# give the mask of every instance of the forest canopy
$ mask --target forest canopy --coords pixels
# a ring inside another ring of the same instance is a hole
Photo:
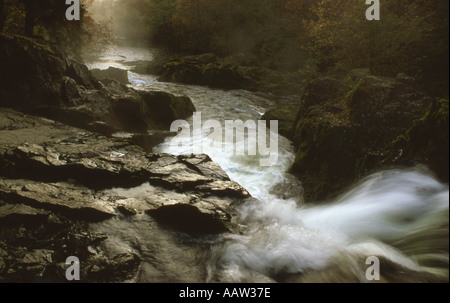
[[[186,54],[197,54],[213,52],[224,57],[233,56],[246,58],[245,62],[269,68],[290,71],[312,67],[321,73],[338,68],[348,69],[369,68],[374,75],[393,76],[399,73],[405,73],[420,80],[438,94],[448,94],[448,34],[449,0],[381,0],[381,21],[367,21],[365,13],[368,7],[363,0],[146,0],[102,1],[119,14],[119,22],[114,21],[115,26],[124,34],[127,29],[128,34],[139,39],[148,39],[171,52]]]
[[[111,30],[119,37],[126,37],[139,42],[149,42],[176,54],[193,54],[214,53],[222,57],[240,58],[242,64],[260,66],[276,70],[294,72],[300,69],[310,69],[322,72],[338,69],[370,68],[374,75],[393,76],[399,73],[405,73],[421,81],[425,87],[441,95],[448,95],[448,31],[449,0],[381,0],[381,21],[367,21],[365,13],[368,7],[364,0],[88,0],[82,1],[82,19],[79,23],[65,20],[65,0],[0,0],[0,30],[7,33],[44,36],[49,40],[58,41],[74,49],[94,43],[100,45],[112,40]]]
[[[81,21],[68,21],[66,18],[66,11],[69,7],[64,0],[0,0],[0,31],[7,34],[22,35],[44,39],[55,44],[68,55],[74,56],[80,58],[83,48],[91,48],[96,46],[92,44],[102,45],[112,38],[107,24],[102,24],[93,19],[89,9],[95,0],[81,0],[80,11]]]

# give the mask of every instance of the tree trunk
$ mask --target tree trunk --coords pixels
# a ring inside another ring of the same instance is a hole
[[[0,32],[2,32],[5,24],[5,0],[0,0]]]
[[[33,36],[35,23],[35,1],[33,0],[26,0],[24,1],[25,5],[25,10],[26,14],[25,23],[25,35],[28,36]]]

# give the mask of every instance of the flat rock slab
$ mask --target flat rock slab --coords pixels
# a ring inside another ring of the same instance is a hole
[[[95,192],[83,187],[66,183],[45,183],[26,180],[16,180],[0,179],[0,197],[9,204],[14,203],[23,204],[61,214],[73,219],[82,219],[92,221],[102,220],[117,215],[111,202],[104,198],[96,196]],[[5,214],[2,210],[11,215],[14,213],[20,215],[25,211],[23,208],[10,208],[2,207],[5,209],[0,209],[0,217]],[[39,215],[42,213],[35,210],[34,215]],[[30,216],[33,213],[29,212]]]
[[[54,122],[50,120],[23,115],[10,110],[0,110],[0,164],[2,168],[2,176],[0,180],[0,198],[8,204],[21,204],[64,215],[70,218],[92,221],[103,220],[122,213],[134,214],[154,211],[160,208],[188,205],[197,211],[186,212],[186,216],[199,213],[219,222],[223,221],[229,226],[231,205],[250,197],[249,193],[237,183],[230,180],[226,173],[206,155],[177,156],[165,154],[150,154],[126,140],[99,136]],[[141,192],[139,197],[132,192]]]
[[[119,254],[105,255],[103,251],[103,243],[109,235],[93,233],[89,228],[91,222],[99,222],[113,218],[117,220],[127,220],[129,216],[148,214],[159,224],[160,228],[173,230],[195,237],[199,237],[239,231],[239,227],[233,220],[235,206],[251,198],[248,192],[238,184],[232,181],[224,171],[206,155],[191,155],[181,156],[148,153],[125,138],[108,138],[42,118],[22,114],[11,109],[0,109],[0,282],[65,281],[66,257],[72,255],[79,256],[82,264],[81,274],[83,281],[106,282],[127,281],[135,277],[142,261],[141,256],[133,249]]]

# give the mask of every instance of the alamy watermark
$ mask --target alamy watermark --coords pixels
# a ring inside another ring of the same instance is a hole
[[[80,263],[79,258],[74,256],[71,256],[66,259],[66,265],[71,265],[66,269],[66,273],[65,275],[67,280],[70,281],[80,281]]]
[[[380,19],[380,0],[366,0],[366,5],[370,5],[370,6],[366,11],[366,16],[367,20],[372,21],[376,20],[377,21],[381,20]],[[66,11],[66,19],[70,21],[76,20],[80,20],[80,0],[66,0],[66,5],[70,5]]]
[[[70,21],[76,20],[79,21],[80,19],[80,0],[66,0],[66,5],[70,5],[69,6],[66,11],[66,19]]]
[[[270,128],[268,129],[267,121],[258,121],[226,120],[224,124],[217,120],[209,120],[202,123],[202,113],[196,112],[193,116],[193,125],[184,120],[178,120],[172,123],[170,131],[178,133],[171,141],[171,148],[174,150],[182,149],[188,153],[197,154],[205,153],[211,148],[220,150],[227,155],[234,156],[260,156],[259,162],[260,166],[275,166],[278,162],[278,154],[279,148],[278,121],[270,121]]]
[[[366,258],[366,265],[370,265],[366,271],[366,279],[369,281],[380,281],[380,259],[377,257],[373,256]]]
[[[380,1],[378,0],[366,0],[366,5],[370,5],[370,6],[366,11],[366,19],[370,21],[380,21],[381,17],[380,8]]]

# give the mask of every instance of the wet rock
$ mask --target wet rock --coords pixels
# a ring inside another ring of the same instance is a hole
[[[164,72],[158,80],[162,81],[179,82],[189,84],[194,84],[205,85],[213,87],[232,89],[233,88],[246,88],[247,79],[239,71],[237,67],[232,65],[216,63],[209,63],[205,64],[197,60],[193,60],[189,56],[180,61],[173,61],[169,62],[164,65]]]
[[[129,84],[128,73],[128,71],[113,67],[109,67],[108,69],[104,70],[98,69],[94,69],[90,70],[92,74],[97,80],[101,81],[105,79],[113,79],[118,81],[121,83],[125,84]]]
[[[11,279],[10,281],[35,282],[42,278],[49,264],[53,263],[52,256],[53,251],[46,249],[36,249],[28,250],[25,248],[18,248],[10,254],[11,250],[5,250],[8,255],[2,258],[4,265],[2,276],[0,276],[0,281],[5,282]],[[7,276],[9,279],[5,280],[3,276]]]
[[[184,190],[197,188],[210,192],[224,193],[228,191],[246,197],[245,190],[233,183],[222,169],[208,157],[203,155],[193,156],[151,155],[126,141],[118,139],[109,139],[60,125],[50,121],[33,118],[21,117],[35,123],[33,128],[19,129],[8,131],[1,131],[0,163],[4,166],[3,174],[11,177],[56,183],[62,180],[73,179],[89,188],[132,187],[140,185],[148,181],[152,183],[169,189]]]
[[[138,74],[151,74],[152,72],[153,63],[151,61],[139,60],[140,61],[136,61],[126,62],[125,64],[131,67],[132,67],[131,71]]]
[[[290,174],[284,174],[284,180],[271,188],[270,193],[284,200],[293,199],[299,206],[303,205],[304,201],[303,197],[304,195],[304,190],[301,182],[294,176]]]
[[[159,222],[163,225],[170,225],[174,222],[178,222],[179,209],[187,209],[188,211],[183,214],[184,223],[176,228],[179,231],[187,233],[200,235],[215,234],[219,232],[216,226],[224,226],[227,230],[219,229],[223,232],[227,231],[236,232],[239,230],[234,222],[232,216],[235,206],[241,203],[245,203],[249,197],[248,195],[236,195],[236,192],[226,196],[217,195],[204,189],[199,190],[195,188],[189,191],[178,192],[170,191],[158,186],[153,186],[147,183],[135,188],[125,189],[118,188],[104,191],[102,195],[113,197],[114,201],[118,211],[128,216],[133,215],[147,213],[158,219],[158,214],[162,213],[164,218]],[[197,225],[195,233],[189,226],[190,222],[197,221],[198,217],[203,218],[201,223],[194,223]],[[174,217],[169,219],[171,211],[174,211]],[[181,227],[186,225],[186,231]]]
[[[148,110],[144,103],[139,99],[132,95],[125,96],[121,96],[113,100],[111,106],[112,111],[117,118],[120,124],[121,128],[126,131],[133,132],[146,132],[149,128]]]
[[[193,235],[219,234],[220,233],[229,232],[229,231],[220,220],[216,219],[210,215],[202,212],[197,207],[187,204],[174,204],[176,205],[163,206],[155,210],[153,210],[147,212],[160,223],[164,225],[167,225],[177,230]]]
[[[232,204],[250,197],[249,193],[238,184],[230,180],[226,173],[206,155],[177,156],[162,154],[148,154],[143,150],[127,141],[98,136],[40,118],[26,116],[6,110],[6,115],[12,119],[29,121],[21,124],[24,128],[0,131],[0,163],[3,168],[0,180],[0,198],[14,204],[23,204],[59,214],[71,219],[81,219],[91,221],[103,220],[124,212],[129,214],[149,211],[177,204],[195,207],[202,213],[211,214],[215,207],[214,217],[218,222],[231,220],[228,212]],[[146,196],[133,197],[126,193],[103,191],[112,188],[133,188],[148,183],[158,190],[148,191]],[[198,197],[193,200],[191,195]],[[206,226],[204,233],[208,233]]]
[[[32,223],[34,224],[39,223],[46,222],[50,214],[50,211],[45,211],[41,209],[37,209],[23,204],[16,204],[12,205],[7,203],[6,205],[0,206],[0,223],[6,225],[24,224],[28,224]]]
[[[196,110],[190,98],[182,96],[178,97],[168,93],[162,92],[145,92],[143,91],[139,93],[148,109],[151,120],[168,129],[175,120],[184,120],[192,116]]]
[[[75,80],[77,84],[86,88],[87,89],[91,89],[100,88],[100,86],[98,82],[93,76],[87,67],[87,66],[74,61],[71,61],[67,63],[67,75],[71,78]]]
[[[274,120],[278,121],[279,130],[279,134],[287,137],[290,133],[293,124],[297,116],[298,110],[300,106],[299,104],[291,104],[293,105],[288,105],[280,107],[267,111],[260,120],[269,121]]]
[[[152,152],[155,147],[162,143],[168,138],[173,136],[175,134],[168,131],[160,130],[149,130],[147,133],[143,134],[133,134],[128,138],[136,144],[141,147],[146,151],[148,152]],[[113,134],[113,136],[117,136],[117,132],[116,134]]]
[[[106,235],[100,235],[69,229],[54,235],[47,233],[47,237],[52,236],[45,241],[36,239],[37,232],[29,231],[29,240],[18,246],[11,243],[0,242],[0,282],[68,282],[65,275],[69,265],[65,263],[68,256],[76,256],[80,260],[81,282],[123,282],[132,279],[136,274],[141,262],[140,256],[133,252],[127,252],[107,257],[102,250],[101,243],[106,239]],[[31,248],[34,246],[48,246],[48,248]]]
[[[205,184],[198,185],[194,188],[200,191],[204,191],[214,196],[227,196],[239,198],[247,198],[251,195],[241,186],[237,183],[233,181],[213,181]]]
[[[116,214],[114,207],[99,198],[96,198],[94,192],[82,187],[64,183],[42,183],[25,180],[10,180],[0,179],[0,197],[10,203],[21,203],[62,214],[69,218],[76,219],[81,219],[89,221],[97,221],[109,218]],[[22,212],[21,216],[27,215],[35,220],[39,216],[48,215],[48,212],[39,212],[31,208],[11,207],[9,211],[15,211],[16,216],[18,211]],[[8,208],[4,209],[0,209],[0,211],[5,211],[8,215]]]
[[[66,258],[73,255],[80,258],[83,282],[121,282],[134,279],[141,263],[139,253],[135,251],[105,256],[102,244],[108,235],[91,233],[89,227],[92,222],[117,219],[138,214],[148,213],[155,217],[163,227],[175,227],[178,231],[193,235],[207,235],[238,230],[232,216],[235,206],[250,197],[247,191],[231,180],[223,170],[206,155],[177,156],[148,153],[152,146],[165,138],[167,126],[175,120],[188,118],[196,110],[188,98],[162,93],[140,93],[112,79],[96,80],[86,66],[65,59],[48,45],[23,37],[7,37],[0,35],[0,58],[1,76],[8,74],[11,78],[0,77],[0,106],[16,108],[22,112],[0,108],[0,258],[0,282],[65,282]],[[130,136],[115,136],[119,132],[142,132]],[[145,150],[135,145],[133,141],[145,146]],[[116,137],[107,138],[100,135]]]
[[[141,260],[139,256],[133,253],[124,253],[116,255],[112,258],[107,258],[106,256],[98,255],[92,256],[86,261],[87,265],[81,271],[81,276],[84,281],[107,282],[119,282],[131,280],[136,275],[141,263]]]

